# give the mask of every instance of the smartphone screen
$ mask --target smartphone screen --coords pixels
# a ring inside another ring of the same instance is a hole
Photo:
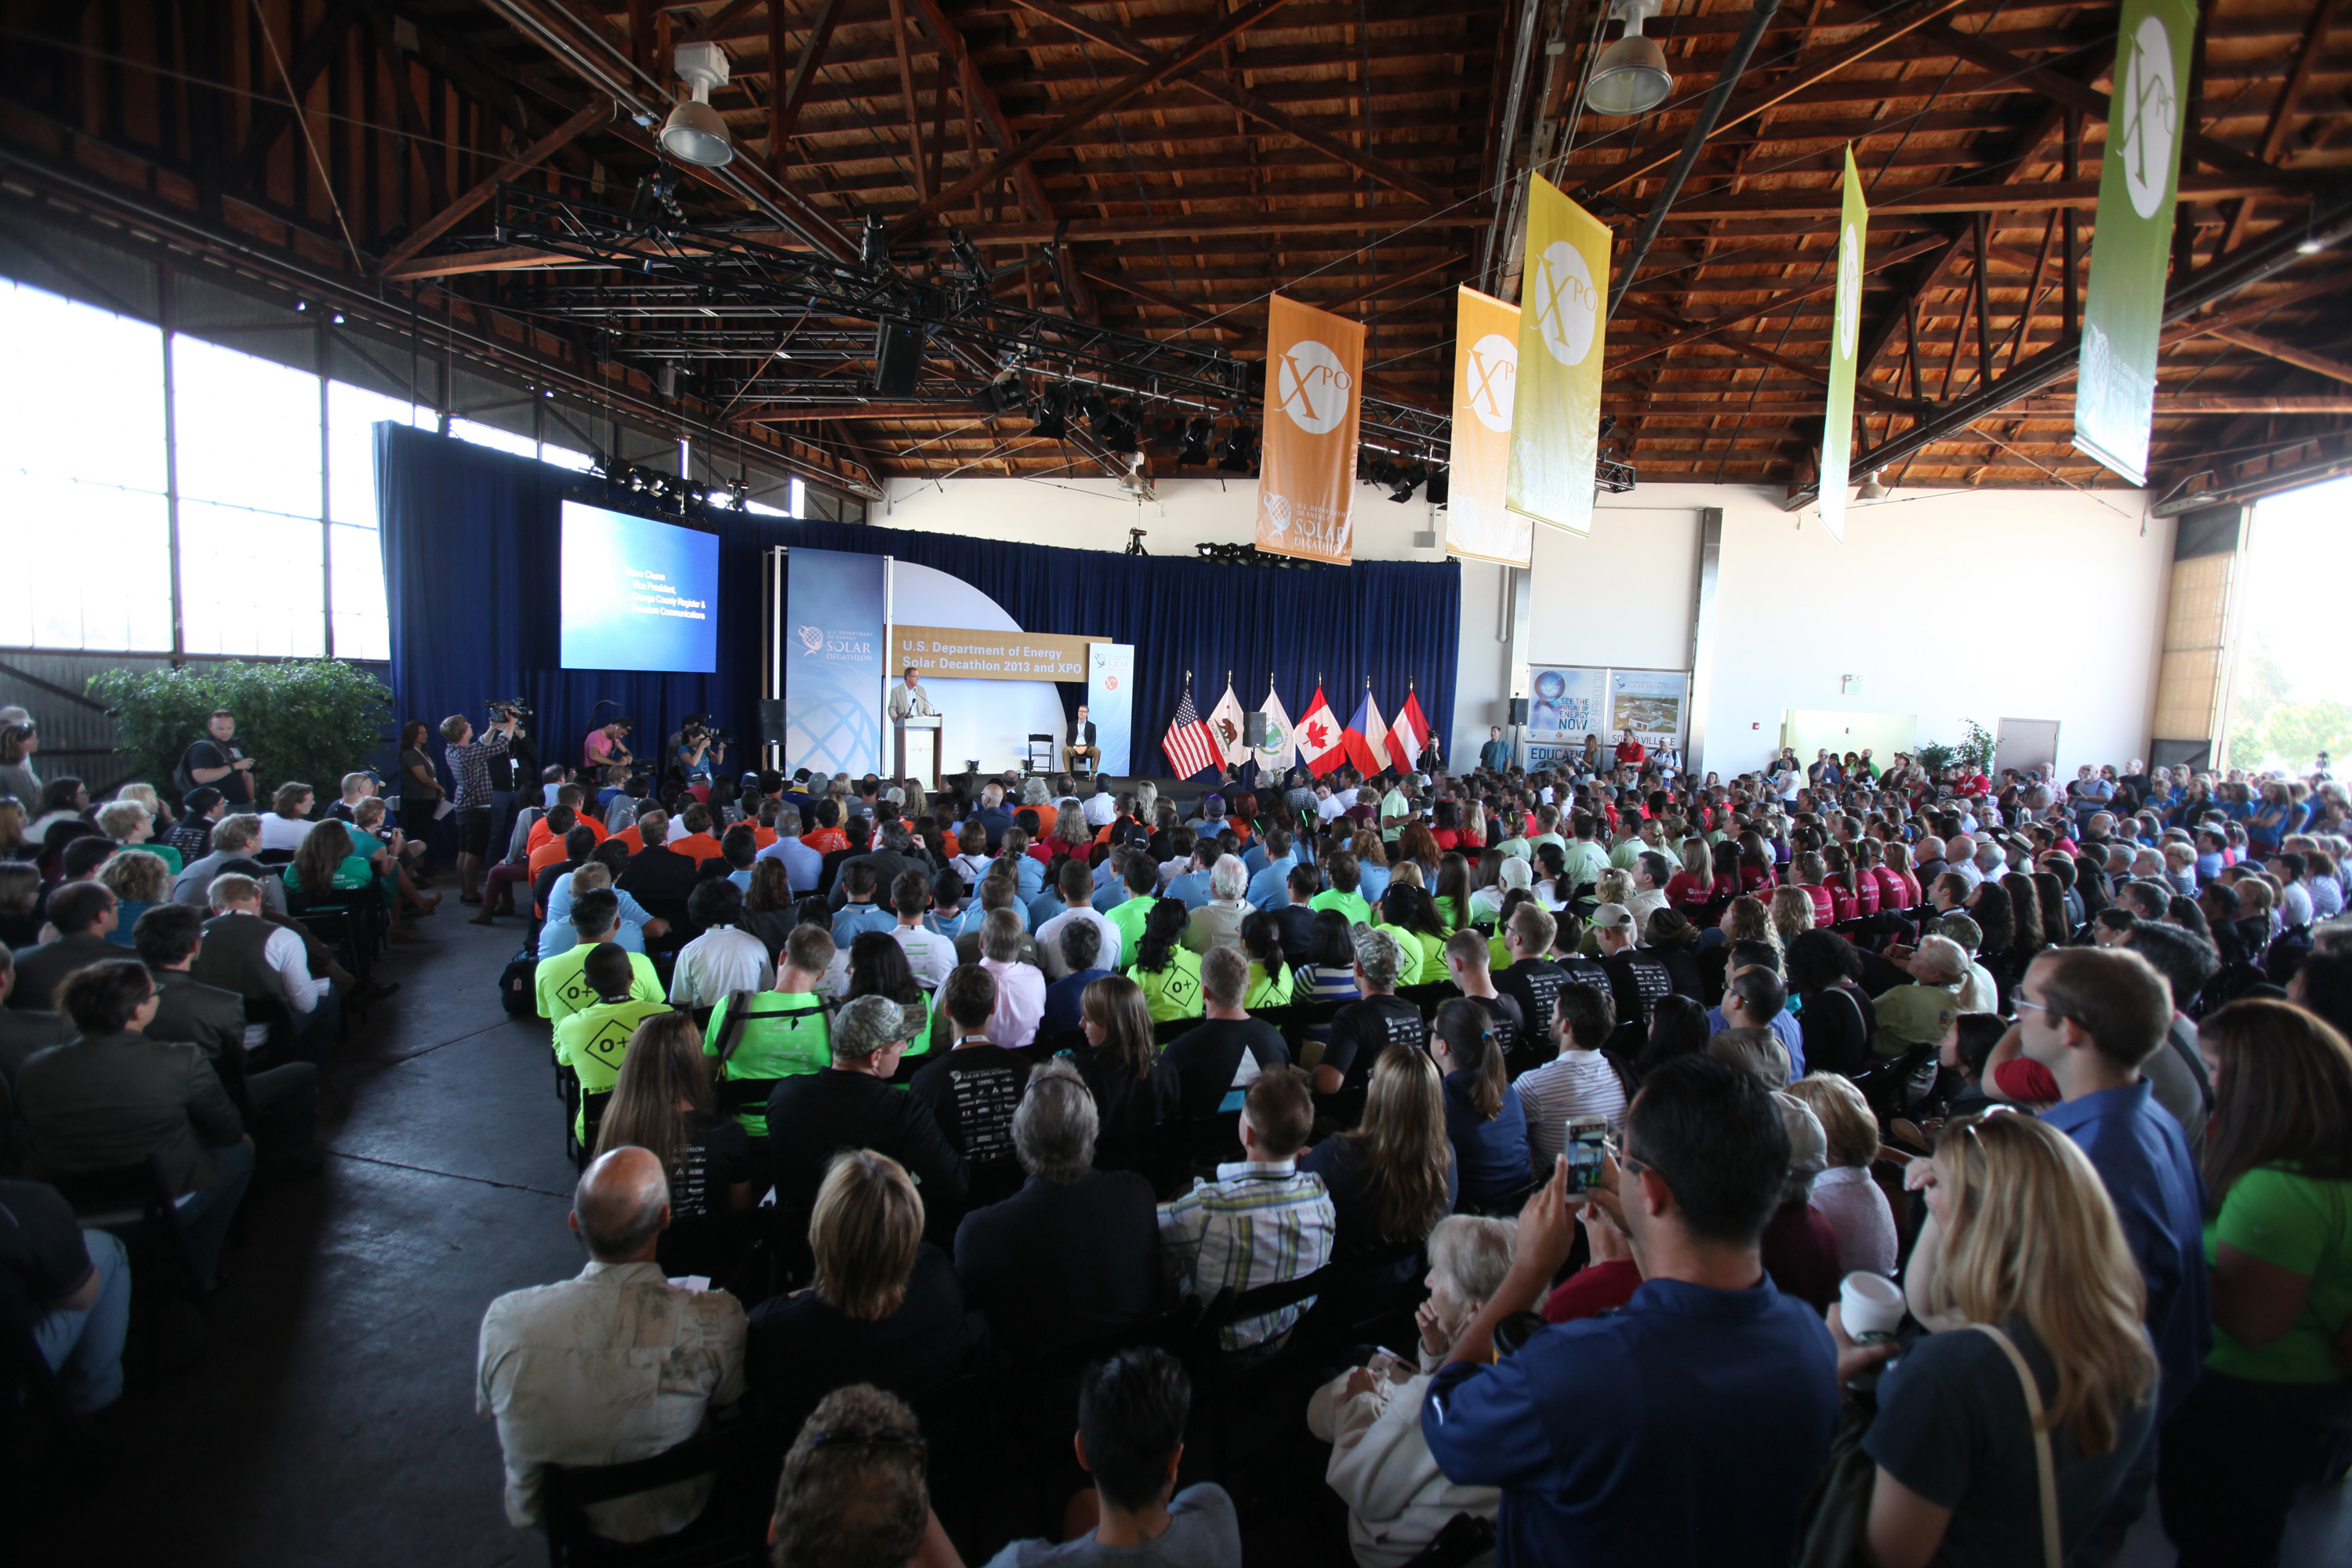
[[[1603,1156],[1609,1132],[1609,1119],[1601,1116],[1577,1116],[1567,1119],[1565,1152],[1568,1162],[1569,1191],[1580,1194],[1601,1184]]]

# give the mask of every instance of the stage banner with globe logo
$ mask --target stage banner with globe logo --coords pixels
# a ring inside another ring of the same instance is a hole
[[[1134,645],[1095,643],[1088,645],[1087,703],[1090,720],[1097,725],[1097,743],[1102,752],[1097,773],[1124,775],[1130,772],[1132,735]]]
[[[1586,735],[1597,735],[1605,752],[1615,739],[1609,731],[1608,700],[1608,671],[1605,668],[1534,666],[1530,668],[1528,719],[1521,736],[1524,746],[1523,764],[1530,769],[1565,763],[1581,751]]]
[[[883,771],[882,721],[888,557],[794,547],[787,552],[783,659],[786,768],[856,774]]]
[[[1819,511],[1822,528],[1834,541],[1843,542],[1851,452],[1862,287],[1869,214],[1850,143],[1846,150],[1841,230],[1838,245],[1828,386],[1819,477]]]
[[[2172,234],[2191,44],[2198,14],[2192,0],[2125,0],[2120,17],[2114,82],[2095,217],[2095,256],[2085,298],[2076,390],[2074,446],[2136,485],[2146,482],[2163,303]]]
[[[1517,367],[1520,309],[1463,286],[1457,295],[1457,325],[1445,546],[1449,554],[1524,567],[1531,564],[1532,523],[1505,505]]]
[[[1538,174],[1532,177],[1524,253],[1517,370],[1506,497],[1510,510],[1579,534],[1589,534],[1592,510],[1602,381],[1604,307],[1609,283],[1610,237],[1608,228]]]
[[[1352,505],[1360,407],[1364,326],[1275,294],[1270,302],[1261,470],[1255,543],[1258,550],[1339,564],[1352,559]]]

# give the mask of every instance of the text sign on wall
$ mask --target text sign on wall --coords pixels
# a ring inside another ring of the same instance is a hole
[[[1083,681],[1088,679],[1087,647],[1099,639],[1044,634],[910,626],[894,627],[895,668],[913,665],[922,673],[956,678]]]

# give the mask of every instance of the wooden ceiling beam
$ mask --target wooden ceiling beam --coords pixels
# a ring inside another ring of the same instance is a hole
[[[2330,19],[2338,0],[2314,0],[2311,16],[2295,50],[2286,79],[2282,84],[2265,124],[2263,134],[2255,156],[2265,164],[2276,164],[2284,149],[2288,129],[2312,76]],[[2231,214],[2218,249],[2225,253],[2243,243],[2254,205],[2251,197],[2240,201]]]
[[[378,278],[392,275],[393,269],[415,256],[489,200],[500,186],[538,166],[583,134],[610,121],[614,114],[613,101],[599,95],[562,124],[519,154],[503,163],[388,250],[375,268]]]
[[[2338,381],[2352,383],[2352,363],[2236,327],[2206,327],[2206,332],[2224,342]]]
[[[1838,281],[1834,278],[1802,289],[1784,293],[1726,315],[1697,321],[1668,337],[1645,345],[1637,353],[1610,362],[1612,366],[1622,366],[1662,353],[1737,324],[1776,312],[1821,295],[1834,292]],[[1922,240],[1867,258],[1866,273],[1874,273],[1942,247],[1941,240]],[[1639,290],[1628,289],[1627,300],[1639,298]]]
[[[1001,153],[985,168],[970,173],[946,190],[930,196],[891,226],[894,238],[916,231],[932,218],[1060,142],[1078,129],[1113,110],[1215,50],[1220,45],[1276,12],[1288,0],[1252,0],[1241,9],[1226,14],[1191,39],[1079,102],[1048,126],[1024,140],[1017,147]]]
[[[768,152],[773,170],[781,178],[790,139],[839,24],[845,0],[824,0],[782,93],[772,95]],[[782,0],[771,0],[772,16],[781,15]]]

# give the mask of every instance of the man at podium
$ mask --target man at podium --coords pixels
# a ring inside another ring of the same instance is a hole
[[[904,669],[902,685],[891,689],[887,703],[888,718],[895,722],[914,716],[929,716],[936,714],[927,690],[919,681],[917,667],[909,666]]]
[[[1097,741],[1097,726],[1090,721],[1088,707],[1081,702],[1070,727],[1063,748],[1064,768],[1074,773],[1090,773],[1097,770],[1101,754]]]

